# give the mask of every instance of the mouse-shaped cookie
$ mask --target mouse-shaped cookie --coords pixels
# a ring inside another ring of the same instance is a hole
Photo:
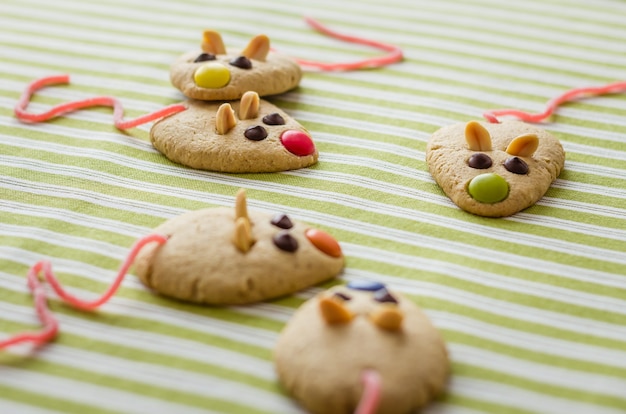
[[[492,123],[471,121],[441,128],[432,135],[427,145],[426,158],[430,172],[437,183],[449,198],[462,209],[481,216],[496,217],[509,216],[535,204],[545,193],[564,167],[565,153],[558,139],[541,128],[518,121],[508,121],[501,123]]]
[[[201,49],[182,54],[172,65],[170,71],[171,82],[187,97],[200,100],[221,101],[240,99],[245,92],[252,90],[263,96],[279,94],[294,88],[299,84],[302,76],[300,65],[292,59],[270,50],[270,39],[265,35],[259,35],[251,39],[248,45],[242,50],[227,50],[219,33],[211,30],[204,30]]]
[[[263,172],[275,172],[301,168],[316,164],[318,157],[318,152],[311,137],[305,128],[287,114],[269,102],[260,99],[256,92],[250,91],[244,94],[240,100],[226,103],[189,100],[183,103],[187,109],[159,120],[151,127],[150,136],[153,146],[172,161],[197,169],[232,173]]]
[[[334,277],[340,273],[344,265],[344,257],[337,241],[327,233],[291,219],[283,214],[273,214],[247,209],[245,192],[241,189],[237,195],[235,208],[218,207],[193,211],[171,219],[156,228],[153,232],[167,236],[167,242],[161,245],[151,244],[142,248],[135,261],[135,272],[143,283],[160,294],[186,301],[216,305],[231,305],[251,303],[286,295],[311,286]]]
[[[424,313],[410,300],[388,290],[381,282],[355,281],[345,286],[337,286],[319,294],[305,303],[297,310],[280,335],[275,347],[274,358],[280,381],[285,388],[308,411],[315,414],[351,414],[359,406],[359,412],[397,414],[407,414],[425,405],[444,390],[450,369],[446,347],[440,335]],[[366,390],[361,378],[373,373],[377,379],[377,390]],[[378,400],[365,410],[363,400]]]

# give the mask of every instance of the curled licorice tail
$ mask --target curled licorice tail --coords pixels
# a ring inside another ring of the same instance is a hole
[[[572,89],[553,99],[548,102],[544,111],[540,113],[534,114],[529,113],[514,109],[503,109],[489,110],[483,113],[483,117],[488,121],[492,123],[499,123],[498,116],[512,116],[526,122],[536,123],[540,122],[550,116],[556,109],[559,106],[566,102],[572,101],[582,97],[597,96],[626,92],[626,82],[622,81],[597,87],[585,87]]]
[[[65,302],[80,310],[93,310],[105,303],[114,295],[140,250],[147,244],[153,242],[164,244],[168,239],[164,236],[156,234],[151,234],[140,239],[134,244],[125,260],[122,264],[115,279],[109,288],[97,299],[90,301],[82,300],[66,292],[56,277],[53,273],[51,263],[45,260],[38,262],[30,268],[27,277],[28,286],[34,297],[35,308],[38,316],[43,326],[39,332],[29,332],[21,333],[0,341],[0,349],[16,344],[27,342],[31,342],[36,346],[40,346],[54,339],[59,329],[58,322],[48,307],[45,292],[39,278],[39,274],[43,273],[44,278],[48,282],[59,297]]]
[[[374,414],[378,407],[380,399],[381,389],[381,379],[379,374],[376,370],[368,369],[363,371],[361,379],[364,385],[364,390],[359,403],[354,414]]]
[[[98,96],[76,101],[69,102],[57,105],[42,113],[36,114],[25,111],[34,93],[45,86],[54,85],[65,84],[69,83],[70,75],[56,75],[42,78],[35,80],[28,85],[18,101],[14,109],[15,116],[21,121],[32,123],[44,122],[63,114],[76,111],[81,109],[99,106],[108,106],[113,108],[114,125],[121,130],[135,127],[157,119],[171,115],[182,111],[187,108],[181,104],[176,104],[168,106],[154,112],[126,121],[123,120],[124,110],[120,101],[116,98],[109,96]]]
[[[339,33],[328,28],[313,18],[305,17],[305,20],[311,27],[327,36],[350,43],[366,45],[388,52],[388,53],[382,56],[349,62],[339,63],[326,63],[302,59],[295,59],[301,66],[313,68],[323,71],[341,71],[356,70],[364,68],[375,68],[384,66],[401,61],[403,58],[403,52],[399,47],[374,40]]]

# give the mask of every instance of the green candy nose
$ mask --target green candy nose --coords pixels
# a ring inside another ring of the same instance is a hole
[[[468,186],[468,191],[472,198],[473,198],[479,202],[489,204],[495,203],[503,200],[508,196],[509,188],[508,184],[505,179],[498,175],[493,173],[486,173],[474,177],[470,182]]]

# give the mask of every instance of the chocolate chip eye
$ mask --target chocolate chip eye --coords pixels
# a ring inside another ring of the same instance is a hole
[[[483,153],[475,153],[470,157],[468,161],[468,165],[472,168],[479,169],[486,169],[492,166],[492,162],[491,158],[487,155]]]
[[[346,294],[339,292],[335,292],[333,296],[341,299],[344,301],[348,301],[352,299],[352,297]]]
[[[245,130],[244,135],[247,139],[255,141],[260,141],[266,138],[268,134],[266,130],[261,126],[252,126],[254,127],[249,127]]]
[[[392,295],[388,292],[386,288],[382,288],[374,292],[373,297],[374,300],[378,302],[385,303],[390,303],[397,304],[398,300]]]
[[[284,229],[289,229],[293,227],[293,224],[291,220],[287,215],[283,214],[276,214],[271,220],[271,224],[277,227]]]
[[[266,115],[262,120],[263,122],[264,123],[268,125],[284,125],[285,123],[284,119],[283,118],[280,114],[276,113]]]
[[[524,175],[528,173],[529,168],[526,162],[520,158],[516,156],[510,157],[506,159],[504,163],[504,167],[510,172],[516,174]]]
[[[200,53],[202,54],[198,55],[194,61],[194,63],[200,62],[211,61],[216,59],[216,56],[212,54],[208,53]]]
[[[298,244],[297,240],[286,231],[282,231],[273,236],[273,240],[274,244],[280,249],[287,252],[295,252],[298,248]]]
[[[232,59],[229,63],[230,65],[243,69],[247,70],[252,68],[252,65],[251,60],[244,56],[239,56],[239,57]]]

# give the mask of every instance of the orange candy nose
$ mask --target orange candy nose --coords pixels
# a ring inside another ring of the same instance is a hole
[[[341,248],[337,241],[330,235],[327,233],[317,229],[309,229],[305,231],[305,235],[312,244],[318,249],[324,253],[332,257],[341,257],[342,253]]]

